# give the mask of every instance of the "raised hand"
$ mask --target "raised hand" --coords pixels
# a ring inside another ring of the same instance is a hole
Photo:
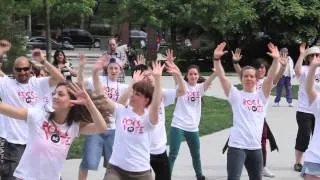
[[[159,76],[161,76],[164,68],[165,67],[165,63],[164,65],[161,65],[159,61],[153,61],[152,64],[152,74],[154,77]]]
[[[276,47],[273,43],[269,42],[271,43],[268,43],[268,48],[270,52],[267,52],[268,55],[272,57],[272,58],[276,60],[280,60],[280,55],[277,45]]]
[[[137,55],[137,58],[134,62],[135,66],[142,64],[145,65],[146,61],[145,57],[141,54]]]
[[[305,42],[303,42],[302,44],[301,42],[299,49],[300,55],[304,54],[306,50],[308,47],[307,47]]]
[[[138,82],[144,79],[145,75],[145,73],[140,70],[136,70],[138,71],[134,71],[133,74],[133,80],[134,82]]]
[[[280,53],[280,60],[279,61],[280,63],[283,67],[287,67],[286,66],[288,63],[289,58],[288,57],[286,54],[282,53]]]
[[[241,50],[240,48],[236,48],[235,53],[233,50],[232,53],[232,60],[234,61],[238,61],[236,62],[240,61],[241,57],[242,59]]]
[[[167,72],[173,75],[181,75],[181,71],[180,70],[173,62],[174,61],[170,61],[168,60],[165,62],[166,66]]]
[[[39,49],[35,49],[33,50],[32,51],[32,58],[37,62],[43,64],[43,63],[45,60],[45,54]]]
[[[79,66],[84,66],[87,62],[87,58],[84,54],[80,54],[79,58],[80,60],[79,62]]]
[[[74,83],[70,83],[68,87],[67,88],[70,93],[76,97],[76,99],[74,100],[70,100],[71,103],[79,105],[86,105],[90,100],[90,98],[87,92],[82,88],[78,85]]]
[[[167,49],[166,52],[166,56],[165,54],[166,61],[170,61],[172,62],[177,58],[173,56],[173,50],[171,49]]]
[[[107,66],[108,61],[108,57],[107,57],[103,55],[104,56],[99,57],[96,61],[96,62],[93,67],[93,70],[96,71],[102,70],[105,66]]]
[[[5,40],[0,40],[0,56],[1,56],[10,50],[11,46],[11,43],[9,41]]]
[[[229,51],[224,51],[225,45],[226,47],[226,42],[223,42],[219,44],[218,45],[215,49],[214,52],[214,56],[213,56],[215,60],[220,60],[222,56],[228,52]]]

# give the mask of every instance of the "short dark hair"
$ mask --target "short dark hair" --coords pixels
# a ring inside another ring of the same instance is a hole
[[[134,84],[132,88],[133,90],[138,92],[142,94],[145,98],[149,99],[149,101],[147,105],[145,106],[147,107],[151,104],[152,100],[153,92],[154,92],[154,88],[152,84],[150,82],[146,81],[141,81],[134,83]]]
[[[132,78],[135,71],[139,71],[139,70],[143,72],[149,69],[148,68],[147,66],[143,64],[138,64],[140,65],[135,66],[131,74],[131,76]]]
[[[255,69],[259,69],[261,66],[265,66],[266,69],[268,69],[269,65],[267,61],[265,59],[261,58],[257,58],[253,63],[253,65],[252,65]]]

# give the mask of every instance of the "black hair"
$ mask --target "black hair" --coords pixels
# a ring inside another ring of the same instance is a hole
[[[58,57],[60,53],[62,53],[64,57],[63,62],[64,65],[66,62],[66,58],[65,53],[61,50],[56,50],[54,54],[53,59],[54,59],[52,64],[57,67],[59,63],[58,61]]]
[[[131,76],[132,78],[135,71],[139,71],[139,70],[143,72],[147,70],[148,70],[148,66],[147,66],[143,64],[138,64],[140,65],[135,66],[131,74]]]
[[[259,69],[261,66],[265,66],[266,70],[267,71],[269,67],[269,65],[267,61],[265,59],[261,58],[257,58],[253,63],[253,65],[252,65],[255,69]]]

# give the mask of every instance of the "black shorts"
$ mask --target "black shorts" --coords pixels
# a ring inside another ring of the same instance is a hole
[[[6,140],[0,137],[0,174],[1,180],[14,180],[13,174],[20,160],[25,149],[26,145],[15,144],[7,142]]]

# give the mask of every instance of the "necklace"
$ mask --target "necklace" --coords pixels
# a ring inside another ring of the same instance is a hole
[[[117,87],[116,88],[116,96],[114,99],[113,97],[111,89],[113,88],[109,87],[109,79],[107,76],[107,92],[108,90],[107,94],[109,98],[114,100],[116,103],[119,97],[119,85],[117,81],[116,82]]]

